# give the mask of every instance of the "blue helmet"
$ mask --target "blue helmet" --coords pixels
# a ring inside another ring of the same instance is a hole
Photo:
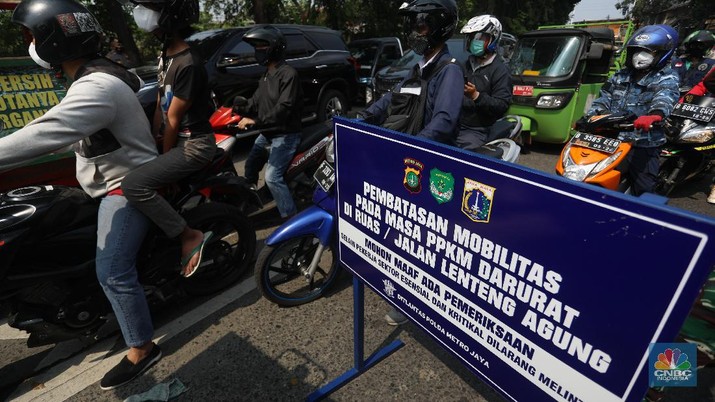
[[[632,67],[631,60],[634,52],[644,49],[654,53],[655,61],[651,67],[653,69],[660,69],[669,62],[674,53],[678,43],[678,34],[676,30],[669,25],[660,24],[656,25],[649,25],[639,28],[626,43],[627,67]]]

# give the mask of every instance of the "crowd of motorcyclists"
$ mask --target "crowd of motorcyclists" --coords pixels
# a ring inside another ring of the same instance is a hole
[[[111,389],[133,380],[161,358],[161,350],[152,342],[153,332],[149,310],[137,276],[135,258],[150,221],[182,241],[182,273],[189,277],[200,264],[202,247],[212,234],[192,229],[162,197],[161,189],[207,164],[216,150],[207,114],[208,84],[202,64],[183,39],[190,25],[198,20],[198,1],[135,0],[134,18],[140,28],[155,34],[163,43],[159,72],[160,92],[153,124],[135,116],[145,116],[135,95],[140,82],[119,65],[99,56],[103,33],[95,17],[76,0],[23,0],[14,11],[13,20],[33,34],[28,54],[40,65],[62,71],[72,83],[61,103],[14,134],[0,139],[0,168],[6,169],[32,158],[72,145],[77,157],[77,177],[84,190],[94,198],[101,198],[97,245],[97,275],[117,317],[126,344],[130,348],[126,357],[101,380],[102,389]],[[455,62],[444,43],[458,30],[458,12],[455,0],[413,0],[400,8],[409,47],[423,57],[405,81],[361,112],[360,117],[373,124],[395,123],[399,108],[420,114],[412,134],[472,151],[489,141],[489,128],[506,113],[512,98],[511,73],[497,54],[503,27],[496,15],[476,15],[460,28],[469,57],[464,67]],[[705,29],[692,32],[682,42],[684,54],[676,57],[679,41],[678,31],[667,25],[647,25],[636,31],[625,45],[627,65],[606,82],[584,117],[629,110],[638,115],[632,135],[636,149],[630,156],[630,171],[636,195],[652,191],[658,175],[660,147],[667,141],[659,123],[668,117],[684,91],[701,96],[715,91],[715,60],[707,57],[715,45],[715,35]],[[284,61],[285,40],[279,30],[266,25],[246,33],[245,38],[254,48],[257,62],[268,67],[254,96],[234,109],[245,115],[238,127],[279,127],[258,137],[246,163],[246,176],[254,185],[263,166],[267,161],[266,182],[285,220],[298,212],[282,176],[300,140],[300,86],[296,71]],[[394,309],[385,318],[390,325],[398,325],[408,320]],[[268,160],[260,160],[263,148],[272,148]],[[424,81],[424,86],[410,87],[408,80]],[[162,152],[157,152],[156,137],[163,138]],[[715,205],[715,186],[706,201]]]

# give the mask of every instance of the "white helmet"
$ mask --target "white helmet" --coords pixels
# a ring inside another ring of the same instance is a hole
[[[480,15],[472,18],[464,25],[460,32],[461,33],[469,34],[479,32],[485,33],[490,35],[492,39],[487,47],[487,51],[494,53],[497,49],[499,40],[500,40],[502,32],[502,25],[496,17],[492,15]]]

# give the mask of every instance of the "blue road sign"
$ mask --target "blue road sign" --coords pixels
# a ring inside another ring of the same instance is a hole
[[[347,119],[335,118],[339,248],[340,262],[457,356],[479,376],[509,399],[523,401],[551,400],[584,401],[640,400],[648,386],[648,353],[651,342],[672,342],[715,261],[715,220],[565,179]]]

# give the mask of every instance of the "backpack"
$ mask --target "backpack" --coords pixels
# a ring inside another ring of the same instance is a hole
[[[452,58],[433,65],[431,69],[428,67],[423,76],[420,75],[419,65],[415,65],[411,72],[409,77],[403,83],[399,92],[393,92],[390,104],[388,108],[388,116],[382,126],[389,129],[413,135],[415,135],[423,129],[424,121],[424,111],[426,106],[427,90],[428,84],[432,77],[433,77],[447,65],[456,63],[456,59]]]

